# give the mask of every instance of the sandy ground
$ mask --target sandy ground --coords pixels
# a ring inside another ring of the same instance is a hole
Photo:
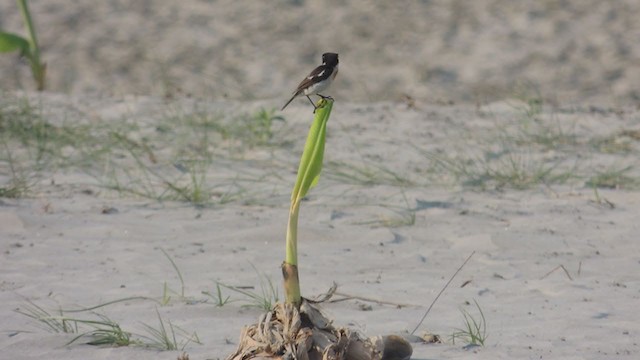
[[[52,333],[21,313],[31,302],[51,312],[83,308],[129,297],[148,298],[115,303],[96,310],[135,334],[145,334],[145,324],[158,327],[158,315],[202,340],[185,346],[191,359],[222,359],[235,348],[242,326],[255,322],[260,310],[243,307],[242,295],[225,291],[232,301],[220,308],[203,292],[214,292],[216,282],[259,289],[262,274],[279,286],[289,196],[311,116],[308,103],[295,101],[271,128],[274,136],[259,140],[247,125],[261,109],[277,109],[325,51],[340,52],[341,72],[332,94],[337,100],[330,120],[323,177],[303,205],[300,217],[300,268],[303,294],[310,296],[324,292],[336,281],[341,293],[405,305],[401,307],[354,299],[324,305],[334,322],[373,335],[411,331],[456,268],[475,250],[475,255],[443,295],[416,334],[428,331],[441,335],[445,344],[414,344],[414,359],[636,359],[640,351],[639,278],[640,148],[640,41],[640,1],[603,1],[319,1],[97,1],[32,0],[31,5],[48,69],[48,93],[34,95],[28,67],[14,54],[0,56],[0,191],[10,187],[17,175],[27,177],[29,190],[17,198],[0,198],[0,359],[176,359],[179,352],[134,347],[98,347],[77,343],[66,345],[76,335]],[[26,146],[10,131],[8,119],[27,113],[45,121],[43,128],[58,137],[66,127],[80,128],[101,140],[65,139],[42,159],[33,142]],[[484,347],[464,348],[464,342],[451,343],[449,336],[464,325],[461,308],[478,318],[475,299],[485,314],[488,338]],[[205,197],[202,206],[160,197],[170,191],[166,179],[184,187],[198,170]],[[0,2],[0,29],[25,34],[14,1]],[[184,298],[176,272],[162,250],[174,260],[184,279]],[[165,285],[172,291],[166,304],[159,304]],[[29,98],[30,110],[22,114],[24,101]],[[65,314],[85,318],[90,312]]]
[[[408,305],[401,308],[356,299],[328,304],[324,307],[337,324],[354,327],[369,335],[411,331],[443,285],[471,252],[477,252],[443,296],[417,332],[432,331],[447,341],[441,345],[414,344],[414,359],[453,359],[460,358],[503,359],[526,358],[580,359],[637,358],[640,327],[637,306],[640,295],[639,193],[633,190],[600,188],[597,193],[584,180],[613,164],[635,166],[639,144],[629,139],[625,153],[604,152],[591,145],[593,139],[639,128],[640,113],[634,110],[614,112],[575,109],[549,108],[536,115],[534,123],[566,125],[573,142],[548,149],[538,143],[520,143],[530,158],[570,166],[576,178],[556,182],[543,180],[521,191],[491,180],[480,188],[451,178],[450,171],[436,171],[429,156],[458,153],[460,145],[472,152],[492,150],[481,139],[520,128],[524,115],[517,102],[495,103],[480,108],[424,105],[409,109],[405,104],[337,104],[330,122],[324,176],[301,210],[300,227],[301,280],[304,295],[320,294],[337,281],[341,293]],[[86,307],[129,297],[162,298],[164,283],[179,293],[180,279],[161,250],[173,257],[185,280],[185,299],[174,294],[164,307],[151,300],[130,300],[97,309],[133,333],[144,333],[144,324],[157,326],[157,316],[199,336],[203,345],[191,344],[186,347],[191,359],[222,359],[234,349],[242,326],[254,322],[261,311],[243,308],[240,300],[218,307],[202,291],[215,291],[215,282],[259,288],[258,272],[271,278],[279,287],[289,191],[310,118],[309,105],[293,104],[279,130],[289,140],[288,145],[252,148],[224,167],[225,159],[216,159],[207,170],[208,187],[220,181],[256,175],[255,190],[223,205],[214,195],[204,208],[176,201],[159,202],[106,190],[96,175],[79,166],[42,170],[28,198],[0,200],[1,257],[0,266],[0,346],[4,359],[105,359],[109,358],[176,359],[178,351],[160,352],[139,347],[105,348],[79,344],[65,345],[75,335],[50,333],[16,311],[31,301],[51,311]],[[171,100],[145,97],[113,99],[51,95],[28,95],[52,122],[113,124],[117,120],[139,124],[131,138],[158,131],[161,115],[176,109],[194,109],[195,99]],[[466,349],[447,340],[456,328],[464,326],[460,308],[479,318],[474,299],[484,311],[487,327],[486,346]],[[201,102],[197,109],[234,115],[269,105],[264,102]],[[346,170],[366,168],[379,175],[368,182],[339,175]],[[177,142],[152,148],[161,164],[163,153]],[[387,169],[404,181],[389,180],[381,169]],[[227,292],[234,301],[243,296]],[[3,182],[10,171],[3,167]],[[413,213],[415,221],[402,220]]]

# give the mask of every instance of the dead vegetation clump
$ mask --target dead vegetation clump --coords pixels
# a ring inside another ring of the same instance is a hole
[[[412,353],[412,347],[406,340],[399,336],[393,335],[364,338],[356,332],[346,328],[338,328],[333,326],[332,322],[324,316],[318,307],[307,300],[303,300],[299,309],[293,305],[280,303],[276,304],[272,310],[261,315],[257,323],[246,327],[242,330],[239,345],[235,352],[225,359],[230,360],[267,359],[330,360],[408,360]]]

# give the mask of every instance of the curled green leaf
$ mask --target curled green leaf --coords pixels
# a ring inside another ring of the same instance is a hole
[[[21,53],[21,55],[26,55],[29,51],[29,42],[24,38],[18,35],[10,33],[4,32],[0,32],[0,52],[11,52],[19,50]]]
[[[314,121],[310,129],[298,170],[298,175],[292,196],[292,201],[296,199],[300,199],[305,196],[309,190],[317,184],[322,169],[327,123],[332,109],[333,101],[329,100],[321,99],[318,104],[318,108],[315,114]]]

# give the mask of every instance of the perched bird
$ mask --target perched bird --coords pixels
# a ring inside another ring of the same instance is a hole
[[[285,109],[296,97],[302,94],[307,97],[314,107],[314,114],[317,107],[308,95],[317,95],[324,99],[329,97],[319,94],[327,89],[335,78],[338,72],[338,53],[324,53],[322,56],[322,65],[317,67],[299,84],[290,100],[282,107],[281,111]]]

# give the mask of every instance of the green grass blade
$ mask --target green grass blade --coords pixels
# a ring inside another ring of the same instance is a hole
[[[128,297],[107,302],[103,303],[90,307],[78,309],[67,309],[61,310],[65,313],[72,313],[87,312],[91,311],[117,303],[138,300],[149,300],[159,304],[157,300],[149,297],[139,296],[134,296],[132,297]]]
[[[184,280],[180,270],[175,262],[164,249],[161,249],[161,250],[165,256],[170,262],[178,276],[181,284],[181,291],[180,295],[184,298],[184,294],[185,290]]]

